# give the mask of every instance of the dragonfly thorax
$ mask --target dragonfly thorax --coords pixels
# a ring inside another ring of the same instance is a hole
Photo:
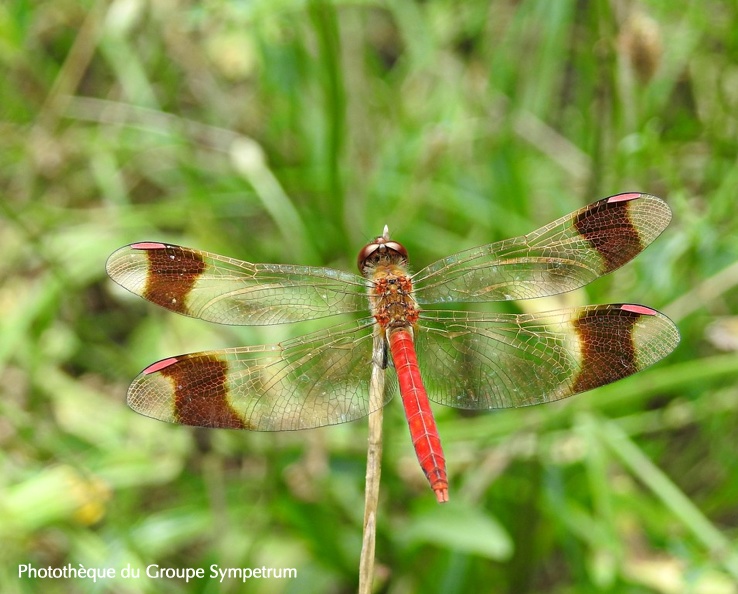
[[[418,320],[420,311],[414,298],[411,279],[406,275],[396,265],[380,266],[374,270],[373,286],[370,290],[370,300],[372,313],[379,325],[383,328],[405,328],[413,326]]]

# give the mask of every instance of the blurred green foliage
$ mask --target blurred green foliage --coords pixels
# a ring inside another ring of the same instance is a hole
[[[224,329],[170,314],[121,292],[105,277],[104,260],[115,248],[137,240],[165,240],[253,261],[327,265],[353,271],[356,251],[387,223],[419,267],[463,248],[526,233],[597,198],[632,189],[664,196],[676,215],[668,231],[634,263],[581,291],[554,301],[568,304],[640,301],[669,314],[679,324],[683,344],[667,361],[624,381],[554,405],[465,417],[456,411],[436,409],[450,469],[451,503],[438,507],[416,464],[397,403],[385,411],[385,449],[377,548],[377,592],[737,593],[738,378],[738,218],[734,214],[738,173],[738,6],[731,2],[521,0],[360,2],[296,1],[13,0],[0,4],[0,458],[0,589],[4,592],[237,592],[244,588],[238,580],[114,579],[18,579],[19,565],[104,568],[186,567],[295,567],[297,579],[249,579],[249,592],[348,592],[356,590],[361,534],[366,423],[288,434],[195,430],[140,418],[123,403],[127,383],[149,362],[176,353],[281,340],[304,328]]]

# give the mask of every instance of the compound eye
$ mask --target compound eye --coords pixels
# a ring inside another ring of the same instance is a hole
[[[408,257],[408,253],[405,247],[401,243],[394,241],[388,241],[384,243],[386,248],[392,250],[396,252],[406,261]]]
[[[358,266],[359,270],[363,272],[365,263],[367,259],[368,259],[379,249],[382,244],[378,243],[370,243],[365,246],[360,250],[357,261]]]

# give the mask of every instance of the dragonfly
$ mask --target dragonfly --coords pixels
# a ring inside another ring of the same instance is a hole
[[[388,403],[399,389],[416,455],[438,502],[448,502],[449,488],[445,457],[429,400],[445,406],[476,411],[526,406],[555,401],[625,378],[666,357],[679,344],[679,331],[668,317],[647,306],[628,303],[584,306],[540,313],[495,313],[427,309],[428,304],[493,302],[537,298],[575,290],[629,262],[664,231],[672,216],[666,203],[653,195],[632,192],[615,195],[590,204],[528,234],[462,251],[441,259],[412,274],[406,248],[384,231],[359,251],[357,275],[325,267],[251,263],[190,248],[150,241],[134,243],[116,250],[105,264],[110,277],[125,289],[173,312],[221,324],[260,326],[297,322],[342,314],[362,314],[322,330],[273,344],[192,353],[165,358],[146,367],[134,380],[127,393],[127,403],[135,412],[163,421],[191,426],[267,431],[301,430],[358,420]],[[381,398],[369,398],[373,372],[384,378]]]

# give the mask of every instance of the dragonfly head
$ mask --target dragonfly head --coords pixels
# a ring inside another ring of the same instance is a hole
[[[388,227],[385,225],[382,235],[377,237],[371,242],[363,247],[359,253],[357,262],[359,270],[363,273],[369,268],[384,260],[393,263],[407,264],[408,254],[406,249],[401,243],[390,240]]]

